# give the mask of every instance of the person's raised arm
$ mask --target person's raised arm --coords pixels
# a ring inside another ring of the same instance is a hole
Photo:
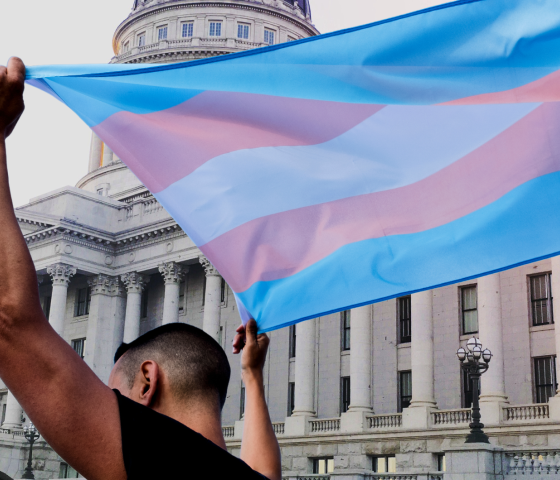
[[[269,343],[268,335],[258,335],[257,323],[251,319],[246,327],[239,327],[233,345],[234,353],[239,353],[242,349],[242,377],[246,391],[246,398],[243,437],[241,451],[241,458],[253,469],[271,480],[281,480],[281,459],[279,445],[272,426],[265,398],[264,387],[263,369]]]
[[[126,480],[126,475],[122,453],[119,410],[115,394],[103,384],[72,349],[49,325],[40,307],[36,271],[13,210],[9,187],[5,140],[12,132],[24,109],[23,98],[25,67],[21,59],[11,58],[7,67],[0,66],[0,376],[48,443],[69,463],[89,480]]]

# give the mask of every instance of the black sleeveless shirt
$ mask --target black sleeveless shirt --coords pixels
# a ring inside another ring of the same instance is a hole
[[[221,479],[267,480],[265,477],[251,469],[246,463],[230,454],[193,430],[169,417],[156,412],[121,395],[119,391],[115,390],[119,405],[121,423],[123,456],[128,480],[209,479]]]

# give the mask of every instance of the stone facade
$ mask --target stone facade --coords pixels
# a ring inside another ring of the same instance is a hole
[[[536,376],[537,359],[546,359],[552,367],[560,341],[549,314],[560,311],[560,258],[536,262],[488,277],[411,296],[411,338],[402,338],[400,319],[406,301],[396,299],[353,310],[348,324],[343,313],[332,314],[271,333],[271,345],[265,369],[266,398],[282,450],[285,478],[385,478],[383,473],[373,471],[378,458],[394,462],[396,472],[384,475],[397,480],[441,479],[444,454],[447,462],[447,480],[473,480],[540,473],[556,474],[560,467],[560,404],[554,395],[557,386],[552,385],[544,398],[536,393],[543,379]],[[232,292],[209,261],[121,161],[94,134],[87,175],[74,187],[67,187],[36,197],[15,211],[37,269],[41,301],[51,324],[105,382],[108,378],[114,352],[122,340],[129,341],[162,324],[178,321],[201,327],[224,346],[232,366],[232,379],[223,416],[224,430],[229,450],[238,455],[243,431],[242,392],[238,358],[232,355],[230,346],[240,319]],[[307,1],[255,0],[169,1],[136,1],[131,15],[119,26],[114,38],[115,62],[162,62],[204,58],[262,46],[270,41],[264,30],[275,31],[274,43],[316,35]],[[482,342],[496,354],[482,383],[482,412],[493,447],[465,450],[463,444],[470,416],[456,350],[479,331]],[[22,474],[28,450],[21,429],[26,417],[14,398],[0,383],[0,406],[3,424],[0,433],[0,470],[16,478]],[[62,460],[40,441],[35,456],[36,479],[57,478]],[[478,316],[478,326],[469,335],[464,333],[464,287],[472,287],[477,303],[468,314]],[[544,278],[541,304],[535,303],[535,275],[554,274]],[[404,378],[411,378],[412,398],[405,398]],[[333,472],[314,475],[320,460]],[[220,35],[210,35],[210,23],[221,23]],[[549,318],[537,326],[536,310]],[[165,38],[159,38],[158,29],[166,27]]]

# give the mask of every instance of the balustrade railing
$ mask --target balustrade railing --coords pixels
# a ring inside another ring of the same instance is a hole
[[[251,49],[260,47],[263,44],[241,40],[237,40],[236,38],[236,47],[238,48],[247,49]]]
[[[226,39],[220,39],[204,38],[200,40],[201,46],[225,46],[226,44]]]
[[[364,475],[364,480],[417,480],[418,476],[415,474],[408,474],[386,473],[384,474],[376,473],[374,474]]]
[[[432,412],[431,416],[432,420],[432,425],[437,426],[444,426],[461,425],[470,423],[472,414],[471,409],[455,409],[453,410],[448,410],[436,411]]]
[[[311,433],[326,433],[335,432],[340,430],[340,419],[326,419],[312,420],[310,421],[311,425]]]
[[[163,208],[161,204],[155,199],[150,199],[143,202],[143,213],[145,214],[149,214],[156,213],[162,210],[163,210]]]
[[[549,404],[534,404],[532,405],[512,406],[504,407],[503,409],[504,421],[520,421],[541,420],[545,420],[549,419]]]
[[[397,428],[402,427],[402,414],[391,414],[389,415],[376,415],[367,417],[367,428],[372,429],[393,428]]]
[[[504,453],[510,459],[507,466],[506,475],[523,476],[534,475],[539,476],[556,475],[560,474],[560,451],[542,451],[540,452],[516,452]]]
[[[223,426],[222,429],[224,438],[230,438],[234,437],[235,426]]]
[[[277,423],[272,423],[274,432],[277,435],[283,435],[285,430],[285,423],[283,422],[279,422]]]

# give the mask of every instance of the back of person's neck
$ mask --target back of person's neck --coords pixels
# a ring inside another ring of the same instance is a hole
[[[167,402],[164,404],[159,404],[154,410],[174,419],[200,434],[220,447],[226,449],[221,426],[221,410],[210,402],[205,402],[201,400],[187,403],[181,402]]]

